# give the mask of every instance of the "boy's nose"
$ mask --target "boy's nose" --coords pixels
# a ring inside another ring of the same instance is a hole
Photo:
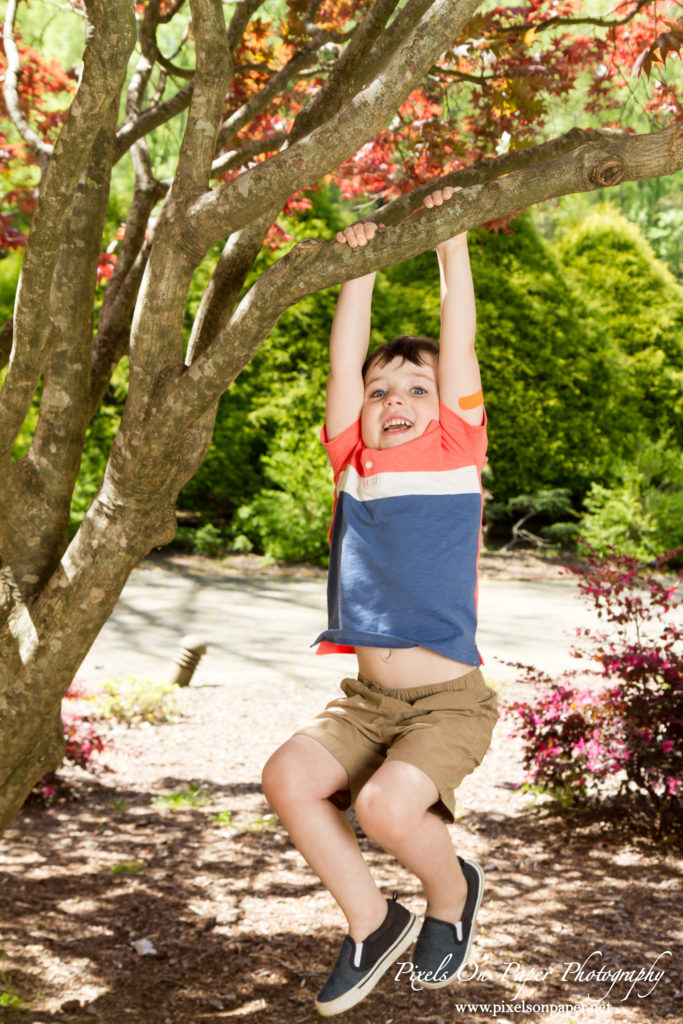
[[[386,394],[385,401],[388,404],[402,404],[403,400],[403,397],[400,393],[391,391]]]

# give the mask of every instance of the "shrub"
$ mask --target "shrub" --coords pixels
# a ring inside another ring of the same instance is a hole
[[[614,547],[622,554],[646,560],[655,556],[658,551],[675,547],[683,543],[683,467],[678,446],[668,434],[658,441],[638,438],[631,458],[616,461],[611,472],[611,486],[593,483],[584,503],[587,510],[580,523],[580,536],[600,553]]]
[[[174,720],[178,711],[178,691],[176,686],[169,682],[157,682],[128,675],[122,678],[117,678],[105,681],[102,686],[102,691],[94,700],[93,715],[100,719],[114,719],[128,725],[138,725],[142,723],[161,724]]]
[[[599,800],[614,789],[620,797],[629,792],[643,796],[655,832],[659,834],[680,826],[683,794],[683,626],[664,616],[671,610],[675,588],[653,575],[670,562],[670,552],[649,566],[634,558],[610,553],[601,556],[592,549],[585,567],[569,569],[577,578],[579,592],[610,628],[609,632],[586,629],[579,632],[580,644],[573,653],[578,657],[588,656],[601,667],[594,673],[603,679],[599,689],[574,684],[575,672],[567,672],[558,682],[532,668],[522,666],[525,680],[543,688],[536,700],[511,703],[505,708],[524,744],[524,762],[529,781],[567,803],[590,798]]]
[[[222,534],[218,528],[211,523],[207,523],[194,531],[193,542],[193,553],[210,557],[221,556],[225,551],[226,545]]]
[[[61,714],[66,745],[64,759],[78,765],[85,770],[92,771],[96,765],[95,757],[104,751],[109,744],[109,740],[90,718],[86,706],[92,698],[74,684],[63,698]],[[46,803],[50,802],[60,788],[61,782],[57,770],[46,773],[34,786],[31,795]]]
[[[307,561],[315,564],[326,565],[329,557],[328,534],[333,505],[332,477],[323,447],[316,437],[317,431],[301,436],[287,430],[280,435],[263,461],[267,477],[274,487],[262,490],[251,502],[241,507],[235,515],[236,548],[245,548],[244,539],[270,557],[287,562]]]

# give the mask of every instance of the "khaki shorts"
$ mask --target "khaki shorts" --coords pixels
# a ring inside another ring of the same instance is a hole
[[[363,678],[342,680],[341,687],[346,696],[330,702],[323,712],[297,732],[311,737],[323,745],[348,772],[350,789],[334,794],[330,799],[337,806],[344,810],[353,804],[361,788],[386,759],[396,759],[416,766],[431,778],[439,791],[440,799],[430,809],[450,823],[454,820],[455,790],[466,775],[479,765],[489,746],[498,715],[496,695],[486,684],[479,668],[460,677],[441,683],[408,689],[387,689]]]

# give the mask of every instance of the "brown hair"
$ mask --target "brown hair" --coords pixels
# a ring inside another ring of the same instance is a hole
[[[396,358],[419,365],[423,365],[425,361],[425,356],[430,355],[438,361],[439,347],[433,340],[419,335],[401,335],[379,347],[368,355],[362,367],[362,376],[364,382],[368,371],[376,362],[378,366],[383,367]]]

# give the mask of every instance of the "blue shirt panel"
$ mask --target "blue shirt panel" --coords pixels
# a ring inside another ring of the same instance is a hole
[[[482,504],[481,493],[395,496],[361,502],[347,493],[340,492],[331,535],[331,556],[328,580],[328,627],[315,642],[326,641],[343,646],[402,647],[422,646],[454,660],[479,666],[481,660],[475,643],[477,564]]]

